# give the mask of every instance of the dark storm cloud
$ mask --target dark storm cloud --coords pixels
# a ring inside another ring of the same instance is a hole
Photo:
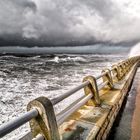
[[[36,42],[50,42],[53,44],[60,44],[72,42],[83,43],[91,41],[92,42],[101,41],[105,42],[108,41],[116,43],[126,41],[126,42],[140,39],[140,34],[139,30],[140,18],[131,13],[131,7],[134,7],[133,2],[124,0],[89,0],[52,0],[0,0],[0,38],[4,38],[4,41],[7,36],[10,38],[16,37],[19,42],[25,41],[26,42],[30,40]]]
[[[36,11],[36,4],[33,2],[29,0],[13,0],[11,1],[15,3],[15,6],[16,4],[19,8],[19,6],[25,8],[30,8],[35,11]]]

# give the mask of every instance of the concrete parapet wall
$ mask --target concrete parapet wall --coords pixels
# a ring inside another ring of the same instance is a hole
[[[73,114],[60,126],[59,130],[61,137],[61,139],[65,140],[65,139],[69,140],[76,139],[90,140],[91,139],[106,139],[112,126],[115,119],[122,105],[122,103],[127,94],[129,89],[130,89],[133,78],[137,69],[137,65],[139,64],[135,64],[129,73],[121,80],[115,84],[113,89],[110,89],[107,87],[100,91],[99,93],[101,101],[101,105],[98,107],[92,106],[87,104],[83,106],[77,111]]]

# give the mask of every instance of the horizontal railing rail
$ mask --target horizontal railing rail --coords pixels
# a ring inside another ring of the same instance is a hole
[[[139,62],[140,58],[139,56],[136,56],[123,61],[116,64],[111,67],[111,69],[104,69],[100,75],[95,77],[91,76],[88,76],[84,78],[83,83],[66,92],[60,96],[51,100],[45,97],[40,97],[30,102],[27,107],[28,112],[15,119],[1,125],[0,128],[0,138],[4,136],[24,124],[30,121],[30,125],[34,139],[60,139],[59,137],[58,128],[67,118],[77,110],[87,103],[90,99],[95,105],[96,106],[100,106],[100,100],[99,91],[105,88],[113,88],[114,84],[120,81],[131,69],[135,64]],[[59,113],[55,114],[53,107],[54,106],[65,99],[72,95],[83,88],[85,92],[85,95],[84,95],[75,101],[66,108]],[[102,82],[99,84],[97,81],[102,78]],[[47,124],[45,119],[48,119]]]

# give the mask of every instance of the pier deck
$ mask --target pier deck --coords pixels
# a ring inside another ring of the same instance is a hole
[[[134,79],[130,92],[129,92],[117,117],[112,129],[111,130],[110,137],[109,135],[108,140],[119,140],[117,139],[126,140],[130,139],[133,140],[140,140],[140,67],[137,71],[136,75],[135,75]]]

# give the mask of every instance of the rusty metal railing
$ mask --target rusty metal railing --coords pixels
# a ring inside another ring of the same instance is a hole
[[[105,88],[107,88],[111,89],[115,86],[113,85],[123,79],[131,69],[133,66],[139,62],[140,58],[138,55],[137,57],[133,57],[118,63],[119,64],[113,65],[111,69],[106,69],[102,71],[101,75],[100,75],[96,77],[92,76],[88,76],[83,79],[83,83],[79,85],[58,97],[51,100],[45,97],[40,97],[32,101],[28,104],[27,109],[28,112],[15,119],[1,125],[0,128],[0,138],[4,136],[24,124],[28,122],[30,122],[31,132],[34,140],[41,140],[45,139],[46,140],[50,139],[55,140],[59,140],[60,138],[58,128],[67,118],[77,110],[87,103],[89,104],[93,104],[95,106],[100,106],[101,103],[100,98],[99,91]],[[82,89],[84,89],[85,95],[75,101],[70,105],[58,114],[55,114],[54,109],[54,105],[55,105],[65,99]],[[102,79],[102,83],[98,84],[98,79]]]

